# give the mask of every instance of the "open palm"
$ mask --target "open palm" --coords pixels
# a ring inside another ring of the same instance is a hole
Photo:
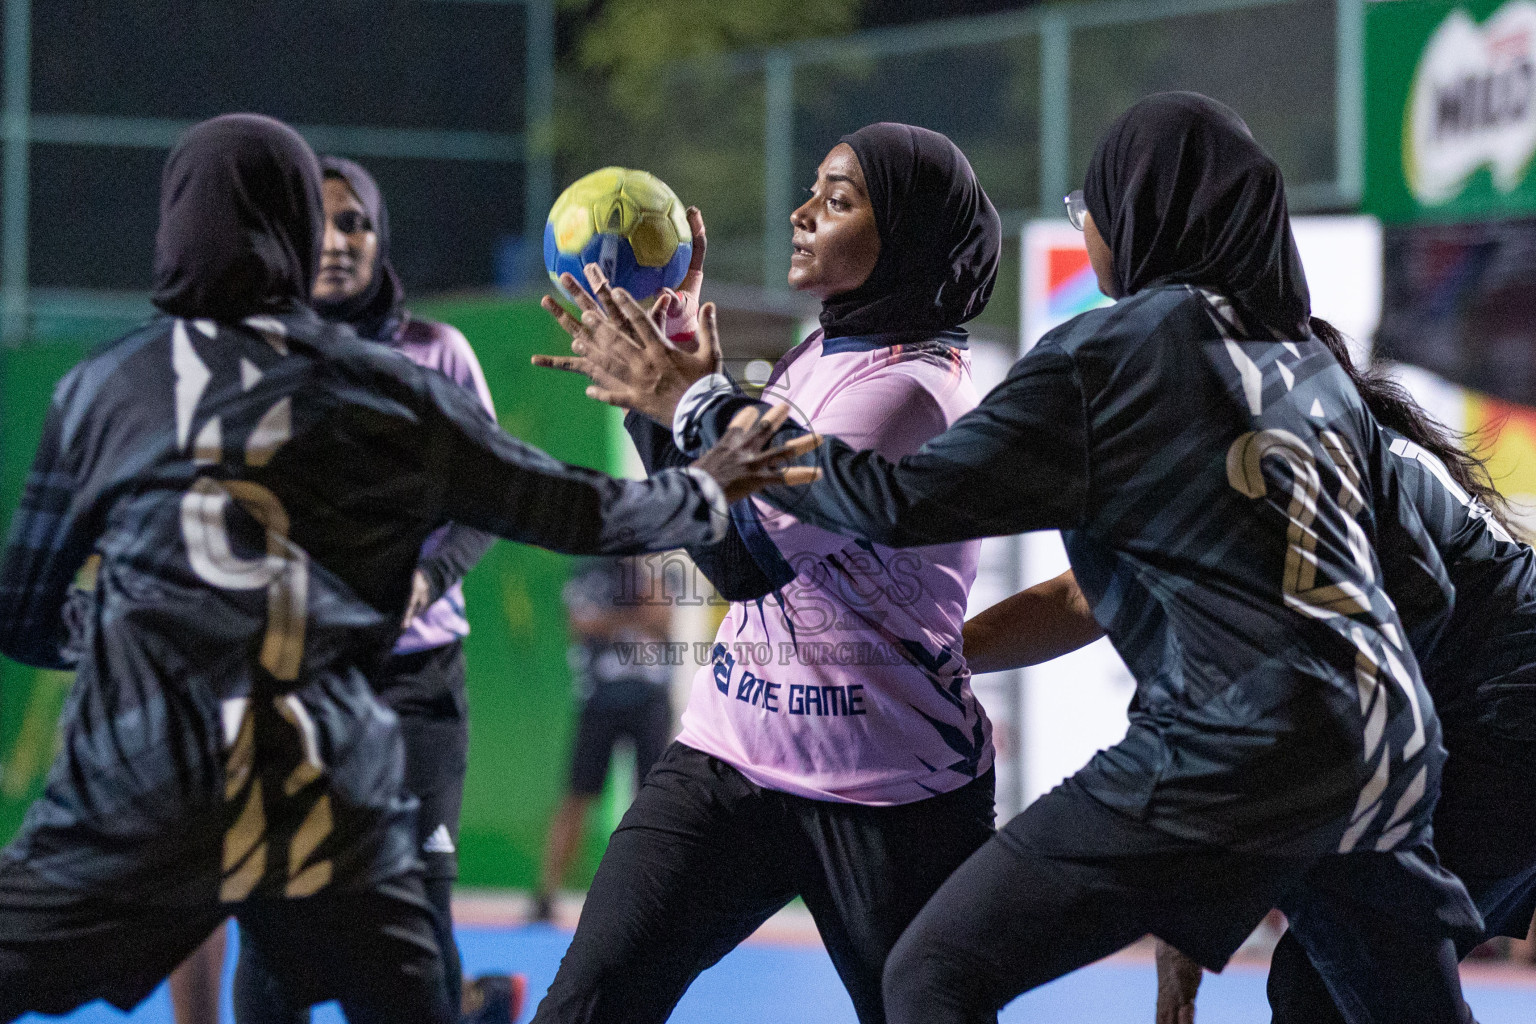
[[[665,306],[676,299],[664,294],[648,312],[622,289],[613,289],[596,264],[583,268],[597,298],[590,297],[569,274],[561,282],[582,310],[579,321],[547,295],[541,304],[571,337],[572,356],[535,355],[533,365],[580,373],[590,378],[587,396],[622,408],[635,410],[669,427],[678,402],[693,383],[719,370],[721,363],[715,306],[709,302],[701,308],[695,345],[689,351],[669,341],[663,332]]]

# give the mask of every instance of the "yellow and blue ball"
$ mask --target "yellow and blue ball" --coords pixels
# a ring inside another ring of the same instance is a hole
[[[550,277],[559,289],[559,275],[569,272],[590,292],[582,267],[596,262],[613,286],[622,287],[639,300],[653,296],[664,287],[677,288],[686,273],[692,254],[691,236],[684,208],[670,187],[648,172],[609,166],[578,179],[561,194],[550,211],[544,235],[544,259]]]

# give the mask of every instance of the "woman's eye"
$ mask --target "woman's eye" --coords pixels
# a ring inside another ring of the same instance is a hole
[[[849,209],[850,204],[841,198],[833,197],[827,200],[827,205],[834,210],[841,212]]]

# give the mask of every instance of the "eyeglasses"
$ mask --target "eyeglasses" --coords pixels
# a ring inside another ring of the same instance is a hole
[[[1080,231],[1084,230],[1084,219],[1088,212],[1083,190],[1075,190],[1064,198],[1067,218],[1073,227]]]
[[[372,221],[365,214],[355,210],[343,210],[332,216],[331,221],[336,230],[344,234],[350,234],[369,231],[373,229]]]

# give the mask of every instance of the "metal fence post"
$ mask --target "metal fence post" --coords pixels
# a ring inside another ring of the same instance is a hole
[[[554,136],[554,0],[525,0],[526,30],[525,107],[523,141],[523,160],[525,181],[523,229],[530,280],[543,280],[542,238],[544,221],[553,202],[554,175],[553,162]]]
[[[787,222],[792,211],[794,66],[793,57],[784,50],[768,52],[765,59],[764,194],[764,219],[762,245],[763,287],[772,290],[784,290],[788,257],[791,250]]]
[[[1068,189],[1069,163],[1070,98],[1069,93],[1071,26],[1063,14],[1052,12],[1042,16],[1040,27],[1040,162],[1039,166],[1040,210],[1047,212],[1057,211]]]
[[[1023,668],[1009,672],[1010,682],[1007,701],[1010,724],[1009,741],[1011,745],[1007,780],[999,780],[1010,795],[1010,804],[1007,809],[1010,815],[1022,812],[1027,805],[1026,795],[1028,778],[1026,760],[1027,708],[1025,691],[1027,673]],[[1015,535],[1006,539],[1009,569],[1007,589],[1011,595],[1024,589],[1024,544],[1022,535]]]
[[[1364,100],[1365,18],[1364,0],[1336,0],[1336,139],[1337,185],[1340,198],[1347,205],[1357,205],[1363,197],[1365,124]]]
[[[30,0],[7,0],[5,15],[5,65],[3,111],[0,120],[4,142],[3,175],[3,206],[0,210],[0,338],[11,346],[25,339],[28,326],[30,87]]]

